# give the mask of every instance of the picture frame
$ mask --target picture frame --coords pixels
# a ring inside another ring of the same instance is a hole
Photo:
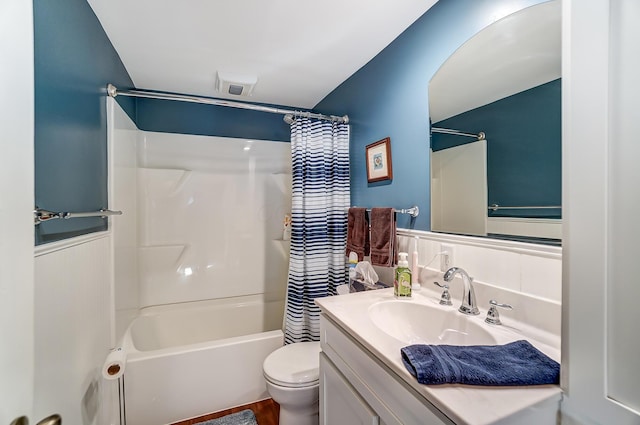
[[[365,149],[366,151],[367,179],[369,183],[393,179],[390,139],[391,138],[387,137],[376,142],[367,145]]]

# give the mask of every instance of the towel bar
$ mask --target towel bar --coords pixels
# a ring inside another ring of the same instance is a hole
[[[413,217],[417,217],[419,214],[419,207],[417,206],[413,206],[413,207],[405,209],[395,209],[393,210],[397,213],[408,214],[412,216]],[[367,212],[371,212],[371,208],[367,208]]]
[[[102,209],[98,211],[86,212],[54,212],[36,207],[33,212],[34,214],[34,225],[38,225],[43,222],[56,219],[68,219],[72,218],[95,217],[100,217],[104,218],[115,215],[122,215],[122,211],[115,211],[107,209]]]
[[[502,206],[498,204],[492,204],[492,205],[488,207],[488,209],[494,211],[494,212],[501,209],[507,209],[511,210],[518,209],[562,209],[562,207],[560,206]]]

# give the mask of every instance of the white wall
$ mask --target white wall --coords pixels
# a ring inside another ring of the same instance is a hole
[[[33,401],[33,254],[34,235],[32,210],[34,206],[33,175],[34,171],[33,152],[34,126],[33,23],[32,2],[20,0],[3,0],[0,4],[0,56],[2,60],[0,67],[0,81],[3,85],[0,101],[0,144],[2,151],[0,155],[0,375],[0,423],[7,424],[20,415],[30,415]]]

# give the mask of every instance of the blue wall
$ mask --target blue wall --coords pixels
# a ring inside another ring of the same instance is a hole
[[[133,87],[132,81],[92,10],[85,0],[34,0],[35,144],[35,202],[39,207],[56,211],[95,211],[107,206],[106,84],[110,82],[121,88]],[[83,218],[43,223],[36,228],[36,244],[44,243],[106,229],[105,220],[98,218]],[[126,98],[118,101],[131,117],[135,116],[135,102]]]
[[[34,0],[35,96],[35,200],[39,207],[55,211],[96,211],[107,206],[107,157],[106,84],[112,83],[120,89],[133,88],[133,82],[93,11],[85,0]],[[117,101],[142,130],[267,140],[290,141],[290,128],[282,119],[282,115],[213,106],[169,101],[131,98],[120,96]],[[98,218],[69,219],[43,223],[36,228],[36,245],[106,229],[106,220]]]
[[[290,142],[290,126],[284,122],[282,115],[234,108],[174,101],[136,98],[137,112],[136,123],[139,129],[149,131],[229,137],[264,140],[285,141]]]
[[[416,204],[421,208],[420,217],[410,223],[407,216],[399,216],[399,227],[429,229],[429,138],[427,89],[430,78],[452,52],[475,33],[492,22],[501,9],[513,11],[541,2],[538,0],[441,0],[385,49],[317,105],[314,110],[337,115],[348,114],[351,120],[351,188],[353,205],[406,207]],[[105,86],[110,82],[122,89],[134,86],[131,79],[86,0],[34,0],[35,70],[35,196],[37,206],[58,211],[92,211],[107,206],[107,172]],[[141,129],[147,130],[283,141],[289,141],[289,128],[278,115],[209,106],[119,97],[118,101]],[[387,136],[391,138],[394,181],[367,184],[364,151],[366,145]],[[35,233],[38,244],[105,229],[104,219],[88,218],[41,224]]]
[[[337,115],[348,114],[351,120],[351,203],[360,207],[385,206],[404,208],[417,204],[420,208],[420,215],[415,221],[404,215],[398,215],[398,227],[428,230],[430,226],[429,200],[430,196],[428,83],[435,72],[454,51],[477,32],[494,21],[498,14],[506,10],[511,12],[542,2],[537,0],[441,0],[428,11],[384,50],[319,103],[314,109]],[[366,176],[365,145],[389,136],[391,140],[394,180],[368,185]]]
[[[550,205],[561,205],[561,80],[556,80],[433,124],[434,127],[450,128],[472,133],[485,132],[487,136],[487,172],[488,204],[498,204],[503,206]],[[489,216],[537,217],[560,218],[562,212],[558,209],[510,210],[490,212]],[[433,133],[431,146],[434,151],[456,146],[473,141],[473,139],[451,135]]]

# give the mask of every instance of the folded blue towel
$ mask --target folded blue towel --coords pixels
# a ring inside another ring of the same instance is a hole
[[[402,359],[406,368],[422,384],[459,384],[497,386],[515,386],[553,384],[559,384],[560,365],[537,349],[524,339],[509,344],[492,346],[487,345],[465,346],[441,345],[414,345],[401,348]]]

